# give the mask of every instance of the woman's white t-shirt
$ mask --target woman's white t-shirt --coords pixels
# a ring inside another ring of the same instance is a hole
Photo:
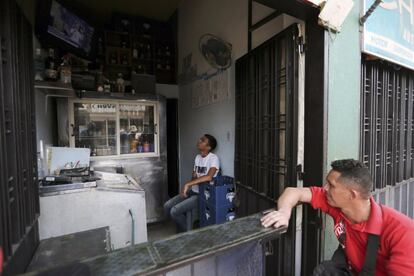
[[[215,178],[219,172],[220,166],[219,160],[216,154],[210,152],[207,156],[203,157],[199,154],[197,155],[195,159],[194,172],[196,173],[197,177],[198,178],[207,175],[210,168],[216,168],[217,170],[214,176]],[[194,192],[198,193],[199,189],[198,185],[195,185],[191,187]]]

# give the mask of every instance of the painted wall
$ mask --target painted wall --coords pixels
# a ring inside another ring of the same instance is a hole
[[[227,70],[230,98],[225,101],[198,108],[192,108],[192,84],[179,85],[179,121],[180,157],[180,184],[183,185],[191,176],[195,156],[197,153],[196,142],[203,134],[208,133],[216,137],[218,144],[216,151],[220,159],[223,174],[234,176],[234,147],[235,125],[235,60],[247,53],[248,33],[248,1],[232,0],[221,1],[217,0],[206,1],[198,0],[184,0],[179,4],[178,15],[178,48],[179,72],[181,72],[183,58],[190,54],[192,55],[192,64],[196,66],[199,75],[207,72],[211,73],[215,70],[207,63],[199,52],[198,47],[199,38],[204,34],[209,33],[216,35],[233,45],[232,50],[233,65]],[[257,46],[293,23],[295,19],[285,15],[281,15],[253,33],[252,46]],[[273,11],[273,10],[254,2],[253,9],[253,23],[258,21]]]
[[[167,98],[176,98],[176,100],[179,96],[179,90],[177,85],[165,84],[161,84],[157,83],[156,86],[156,93],[161,95]]]
[[[358,1],[354,1],[354,6],[343,25],[340,33],[336,35],[332,34],[329,40],[328,90],[327,137],[327,155],[326,174],[330,169],[330,163],[334,160],[346,158],[353,158],[358,159],[359,145],[359,132],[360,92],[360,75],[361,57],[359,39],[359,5]],[[327,216],[325,231],[325,259],[329,259],[332,255],[338,244],[337,240],[333,233],[333,222],[331,218]]]
[[[179,68],[182,68],[182,61],[185,56],[192,53],[192,64],[196,64],[199,74],[209,71],[214,72],[198,51],[198,40],[204,33],[210,33],[218,36],[232,44],[233,61],[247,52],[247,1],[230,0],[226,1],[214,0],[210,1],[194,0],[185,0],[180,3],[178,14],[178,30]],[[194,109],[191,106],[191,84],[179,87],[179,128],[180,150],[180,181],[181,185],[190,178],[195,156],[197,153],[195,145],[199,137],[206,133],[213,135],[218,140],[218,146],[215,152],[220,158],[223,174],[233,176],[235,117],[235,102],[234,95],[235,71],[233,65],[228,72],[230,95],[230,99],[214,104]]]

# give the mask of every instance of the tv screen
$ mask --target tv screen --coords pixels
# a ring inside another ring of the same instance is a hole
[[[92,53],[94,44],[94,35],[95,29],[87,22],[77,15],[70,9],[61,4],[61,1],[55,0],[42,0],[38,2],[38,9],[36,23],[36,33],[40,41],[46,43],[46,45],[54,45],[57,47],[83,57],[90,57]]]
[[[50,22],[47,28],[47,32],[52,35],[64,41],[72,46],[76,48],[82,49],[84,52],[89,53],[91,49],[91,45],[94,32],[94,28],[84,21],[77,16],[72,13],[60,4],[53,0],[51,5],[50,14]]]

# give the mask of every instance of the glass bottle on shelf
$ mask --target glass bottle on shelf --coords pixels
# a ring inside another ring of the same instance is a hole
[[[144,51],[144,45],[145,44],[141,43],[139,45],[139,55],[140,53],[139,57],[140,59],[144,59],[145,58]]]
[[[168,59],[165,61],[165,69],[169,71],[171,69],[170,62]]]
[[[147,44],[147,59],[151,59],[152,55],[151,50],[151,45],[149,44]]]
[[[114,52],[111,53],[110,63],[112,64],[116,64],[118,63],[117,58],[117,54]]]
[[[99,37],[98,40],[98,56],[103,56],[104,54],[103,46],[103,42],[101,37]]]
[[[121,47],[123,48],[127,48],[127,42],[124,36],[122,36],[121,41]]]
[[[48,56],[45,61],[45,75],[46,79],[51,80],[57,80],[58,74],[57,68],[57,64],[55,60],[55,53],[53,48],[50,48],[48,52]]]
[[[131,25],[130,21],[126,19],[122,19],[121,22],[122,27],[121,31],[125,33],[128,33],[130,31],[130,27]]]
[[[117,92],[124,93],[125,91],[125,81],[124,81],[122,73],[120,73],[119,72],[118,77],[116,81],[117,88]]]
[[[128,59],[127,54],[123,54],[122,57],[122,63],[121,61],[122,65],[128,65]]]
[[[70,56],[66,55],[62,57],[62,62],[60,66],[60,78],[61,82],[66,84],[71,83],[71,67],[69,63],[69,57]]]
[[[170,56],[171,53],[170,52],[169,46],[166,46],[165,50],[165,54],[166,56]]]
[[[34,77],[36,81],[42,81],[44,80],[45,66],[45,62],[43,61],[42,52],[41,48],[36,48],[35,53],[35,58],[34,62],[35,66],[35,77]]]
[[[134,41],[132,55],[133,53],[133,57],[134,59],[138,59],[138,49],[136,41]]]
[[[103,74],[102,69],[98,71],[97,70],[96,77],[96,90],[99,92],[104,92],[104,78]]]

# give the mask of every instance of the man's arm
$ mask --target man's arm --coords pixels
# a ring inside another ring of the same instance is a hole
[[[414,239],[412,238],[412,234],[414,231],[414,227],[406,227],[404,232],[402,231],[395,231],[394,235],[387,241],[385,243],[389,248],[389,254],[385,266],[387,275],[414,275]]]
[[[291,213],[292,209],[299,203],[310,203],[312,199],[312,191],[308,188],[297,188],[288,187],[284,191],[278,200],[278,211],[274,211],[268,214],[261,218],[262,226],[267,227],[273,226],[276,228],[283,226],[288,226]]]
[[[181,193],[181,196],[186,197],[187,197],[187,192],[191,186],[197,185],[204,182],[208,182],[212,180],[217,170],[217,168],[213,167],[211,168],[210,168],[207,174],[207,175],[194,179],[190,181],[185,184]]]

